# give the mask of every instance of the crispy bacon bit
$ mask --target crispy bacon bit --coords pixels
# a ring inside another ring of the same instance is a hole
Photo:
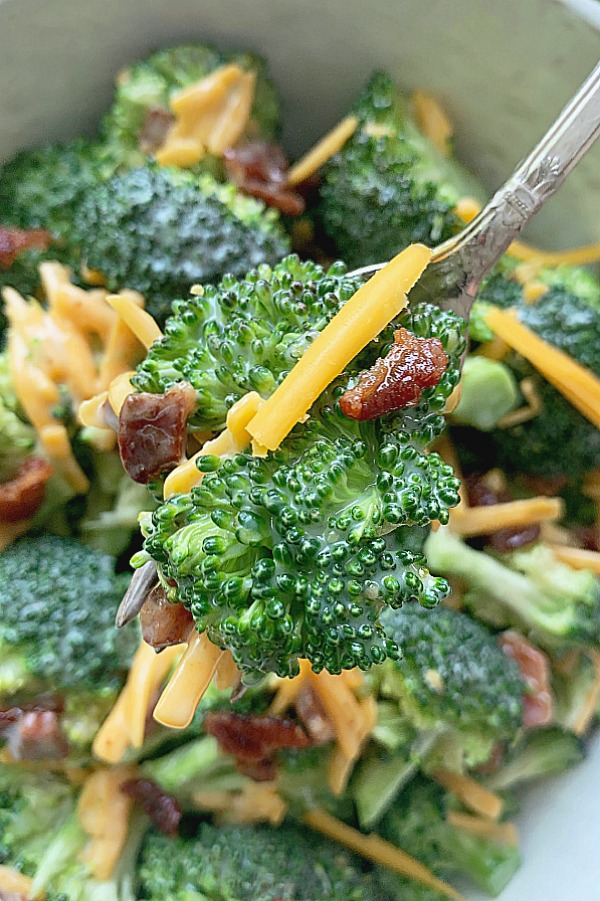
[[[524,696],[523,725],[530,728],[546,725],[551,721],[553,712],[553,699],[550,687],[550,667],[547,655],[531,643],[515,630],[509,630],[502,633],[499,637],[499,644],[504,653],[516,662],[527,685],[527,690]]]
[[[279,209],[284,215],[297,216],[304,212],[306,204],[300,192],[286,185],[288,162],[280,146],[259,141],[252,141],[226,150],[224,156],[226,169],[230,180],[237,185],[241,192],[262,200],[266,205]]]
[[[347,390],[340,400],[341,411],[349,418],[362,421],[375,419],[384,414],[417,404],[423,389],[433,387],[438,384],[449,362],[438,338],[420,339],[402,328],[394,332],[394,343],[386,356],[377,360],[371,369],[362,373],[356,386]]]
[[[47,460],[37,456],[31,456],[21,463],[14,478],[0,485],[0,522],[13,523],[26,519],[34,515],[43,503],[46,485],[52,474],[53,468]]]
[[[257,781],[272,781],[275,774],[275,751],[286,748],[306,748],[312,743],[302,727],[290,720],[275,716],[260,716],[236,713],[232,711],[215,711],[207,714],[204,724],[207,733],[216,737],[222,749],[236,758],[241,771]]]
[[[335,731],[320,700],[310,685],[304,685],[298,695],[295,702],[295,709],[298,716],[314,744],[324,744],[335,739]]]
[[[168,600],[162,585],[158,584],[148,594],[140,612],[140,617],[142,632],[142,637],[145,642],[158,651],[170,646],[180,644],[186,640],[194,623],[192,615],[181,603],[173,603]]]
[[[125,781],[122,785],[120,790],[134,801],[143,811],[157,828],[164,834],[171,837],[177,836],[182,815],[182,811],[178,801],[172,796],[165,792],[155,783],[149,779],[136,778]]]
[[[6,733],[8,750],[14,759],[22,761],[28,761],[54,759],[61,759],[68,755],[68,742],[61,729],[59,715],[55,710],[40,710],[21,711],[21,715],[13,726]]]
[[[188,383],[182,382],[170,389],[166,394],[132,393],[126,399],[122,407],[119,419],[118,444],[122,463],[129,476],[136,482],[146,484],[156,479],[163,473],[175,468],[181,461],[185,453],[187,436],[187,419],[196,402],[195,390]]]
[[[540,539],[541,529],[539,524],[534,524],[518,527],[501,529],[487,536],[485,543],[500,553],[506,553],[524,547]],[[506,489],[499,489],[495,486],[484,476],[473,474],[466,481],[469,503],[472,507],[481,506],[489,506],[512,500]]]
[[[154,154],[164,143],[170,129],[175,120],[174,116],[166,109],[159,107],[150,107],[148,110],[139,134],[139,146],[141,151],[146,154]]]
[[[28,249],[47,250],[52,242],[52,235],[48,231],[41,229],[24,230],[0,226],[0,269],[6,270],[10,268],[19,254]]]

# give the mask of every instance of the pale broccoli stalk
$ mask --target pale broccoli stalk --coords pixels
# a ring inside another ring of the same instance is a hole
[[[501,362],[488,359],[482,356],[470,356],[465,360],[460,384],[461,392],[459,404],[451,414],[450,421],[457,424],[471,426],[481,431],[488,432],[495,428],[502,417],[519,406],[519,391],[515,377],[509,368]]]
[[[555,726],[525,731],[518,742],[512,749],[496,773],[484,779],[488,787],[497,792],[504,792],[529,782],[557,775],[582,761],[584,757],[584,750],[582,740],[572,733]]]
[[[513,626],[531,637],[535,643],[550,651],[586,645],[600,646],[600,579],[590,570],[576,570],[558,561],[549,547],[540,544],[496,558],[485,552],[474,550],[444,527],[428,537],[426,552],[431,568],[449,577],[458,577],[465,583],[467,591],[465,601],[477,617],[501,628]]]

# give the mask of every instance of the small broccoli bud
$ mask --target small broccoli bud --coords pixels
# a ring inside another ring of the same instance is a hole
[[[481,431],[490,431],[495,428],[502,417],[517,407],[519,402],[519,392],[516,380],[510,369],[502,363],[478,355],[465,359],[461,382],[461,397],[458,405],[451,415],[451,421],[459,424],[471,426]]]

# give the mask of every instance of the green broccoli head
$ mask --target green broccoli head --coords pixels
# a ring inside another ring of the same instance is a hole
[[[17,694],[29,696],[48,691],[95,695],[118,690],[132,656],[135,633],[129,630],[121,633],[114,630],[114,616],[128,577],[115,575],[113,558],[85,546],[71,539],[43,535],[39,537],[21,539],[6,549],[0,557],[0,580],[3,586],[1,601],[0,642],[2,661],[0,665],[0,696],[6,698]]]
[[[280,129],[280,114],[277,93],[264,60],[250,53],[222,52],[205,45],[183,45],[160,50],[149,57],[136,63],[119,76],[113,104],[103,123],[103,137],[111,157],[127,168],[144,164],[148,160],[140,145],[140,134],[150,110],[169,110],[169,102],[172,94],[202,79],[219,67],[227,63],[235,63],[245,70],[256,72],[257,77],[254,102],[247,136],[273,142],[278,136]],[[216,175],[222,175],[221,162],[207,154],[198,168]]]
[[[152,832],[148,835],[142,850],[140,876],[142,888],[140,897],[146,901],[204,901],[209,898],[220,901],[305,901],[373,901],[377,896],[371,879],[349,853],[329,841],[296,826],[286,824],[276,829],[261,827],[214,826],[206,823],[200,826],[197,836],[191,839],[168,839]]]
[[[36,441],[35,429],[28,423],[18,402],[10,373],[10,369],[7,352],[2,352],[0,356],[0,481],[6,481],[13,477],[19,465],[35,447]]]
[[[492,748],[498,741],[514,739],[522,723],[522,699],[525,687],[516,664],[503,653],[494,637],[484,626],[465,614],[443,606],[429,612],[417,604],[409,603],[397,610],[386,610],[382,615],[382,625],[401,647],[402,659],[398,661],[387,661],[375,675],[381,697],[397,701],[401,713],[419,733],[438,734],[446,752],[451,747],[455,749],[458,766],[475,764],[487,759]]]
[[[531,637],[534,642],[551,651],[580,646],[600,646],[600,579],[590,570],[575,570],[557,560],[549,547],[539,544],[496,558],[487,553],[475,550],[443,528],[429,536],[426,546],[427,557],[432,568],[448,577],[458,577],[466,584],[466,601],[478,617],[500,628],[515,627]]]
[[[272,671],[284,676],[296,673],[298,655],[310,658],[314,668],[335,672],[354,666],[367,668],[396,652],[377,622],[384,604],[395,606],[412,597],[431,607],[447,592],[447,585],[430,577],[421,553],[411,550],[411,527],[426,527],[434,518],[447,523],[450,507],[456,505],[458,484],[451,469],[425,447],[445,428],[442,410],[457,381],[463,343],[460,319],[423,303],[403,312],[351,365],[314,405],[307,423],[298,424],[279,450],[263,459],[243,453],[228,459],[207,456],[197,459],[204,481],[188,495],[174,496],[144,520],[145,554],[155,559],[171,596],[181,599],[191,611],[199,628],[219,645],[230,649],[246,676]],[[192,429],[213,430],[223,425],[229,406],[249,389],[268,397],[316,335],[357,288],[338,263],[327,272],[291,256],[272,269],[262,267],[239,284],[227,277],[218,287],[177,305],[163,340],[154,344],[135,377],[136,388],[157,393],[184,379],[196,387],[198,406],[190,419]],[[402,326],[420,336],[439,336],[450,361],[439,385],[424,392],[417,406],[361,424],[342,415],[338,399],[349,382],[388,348],[394,329]]]
[[[64,258],[65,244],[69,239],[73,214],[86,194],[107,174],[106,166],[101,162],[97,145],[86,139],[80,138],[69,143],[49,145],[41,149],[22,151],[0,169],[0,205],[2,224],[26,229],[41,228],[48,230],[57,241],[51,248],[48,256],[53,259]],[[38,259],[39,254],[31,258],[31,263]]]
[[[242,198],[230,190],[224,192],[210,179],[199,180],[190,174],[173,169],[145,167],[115,177],[89,191],[77,210],[70,238],[71,246],[80,253],[82,262],[90,268],[101,272],[110,291],[126,287],[136,289],[146,297],[148,311],[163,323],[174,299],[186,294],[193,284],[218,281],[226,272],[241,275],[262,262],[274,263],[288,252],[288,240],[278,222],[276,211],[266,211],[261,203],[251,198]]]
[[[446,811],[451,805],[450,799],[438,785],[424,778],[417,778],[410,783],[402,793],[394,807],[390,809],[382,821],[380,831],[384,838],[421,860],[442,877],[459,874],[469,879],[484,891],[495,897],[504,889],[521,864],[519,849],[505,843],[467,833],[451,825],[446,818]]]
[[[493,431],[493,439],[498,452],[500,464],[509,471],[551,477],[567,474],[577,476],[600,465],[600,431],[584,417],[528,363],[515,353],[504,360],[519,381],[527,377],[532,381],[541,403],[541,411],[534,417],[521,424]],[[534,304],[517,303],[518,317],[526,326],[550,344],[559,348],[596,374],[600,375],[600,306],[594,306],[558,282],[552,287]]]
[[[319,212],[326,234],[332,239],[340,256],[352,267],[385,261],[414,241],[434,246],[459,230],[461,223],[453,209],[460,197],[479,192],[455,161],[444,158],[421,133],[414,122],[408,104],[388,75],[379,71],[373,75],[353,109],[360,122],[355,133],[324,169]]]

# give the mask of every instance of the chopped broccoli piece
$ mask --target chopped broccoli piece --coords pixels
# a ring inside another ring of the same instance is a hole
[[[582,761],[584,756],[583,743],[576,735],[555,726],[525,731],[500,768],[495,774],[486,778],[486,783],[493,791],[503,792],[531,781],[559,774]]]
[[[146,901],[209,901],[279,901],[373,901],[380,899],[369,875],[362,872],[360,864],[344,849],[302,828],[286,824],[276,829],[261,827],[215,826],[203,823],[194,838],[171,840],[154,833],[149,834],[143,847],[140,868],[142,889],[140,897]]]
[[[39,537],[21,539],[6,549],[0,557],[0,578],[4,587],[0,604],[0,701],[16,704],[51,693],[62,696],[65,710],[59,714],[59,727],[68,744],[68,752],[72,759],[86,757],[95,733],[114,702],[116,694],[126,675],[137,639],[136,630],[129,628],[119,633],[114,626],[115,613],[129,577],[115,575],[113,558],[71,540],[46,534]]]
[[[487,760],[495,742],[514,739],[522,723],[522,698],[525,686],[515,662],[508,659],[486,627],[464,614],[446,607],[428,611],[411,602],[396,610],[386,610],[382,615],[382,623],[387,632],[401,645],[402,657],[399,661],[387,661],[374,675],[380,696],[397,701],[401,713],[416,730],[421,742],[429,735],[438,737],[431,754],[426,744],[419,756],[435,758],[438,746],[445,756],[444,765],[462,769]]]
[[[599,646],[600,640],[600,579],[591,571],[574,569],[558,561],[547,546],[539,544],[496,558],[485,552],[475,550],[443,528],[430,535],[426,545],[426,552],[431,568],[449,577],[458,577],[465,582],[467,590],[465,600],[479,618],[501,628],[513,626],[531,637],[535,643],[550,651],[585,645]]]
[[[67,144],[50,145],[38,150],[24,150],[0,169],[0,206],[2,224],[26,229],[41,228],[48,230],[59,241],[51,247],[48,256],[53,259],[64,259],[65,243],[69,240],[73,214],[85,196],[110,170],[100,160],[97,145],[82,137]]]
[[[549,267],[543,269],[538,273],[537,278],[550,287],[559,287],[568,293],[576,296],[596,309],[600,309],[600,283],[597,277],[585,268],[565,266]]]
[[[444,158],[418,129],[413,120],[408,105],[388,75],[379,71],[373,75],[353,109],[360,122],[355,133],[324,168],[319,212],[326,234],[333,240],[338,254],[352,267],[385,261],[414,241],[434,246],[459,230],[461,224],[453,209],[460,196],[478,194],[478,189],[454,160]]]
[[[0,481],[5,482],[14,476],[18,467],[34,448],[36,441],[35,429],[27,422],[24,412],[20,408],[14,388],[10,372],[10,367],[7,353],[3,351],[0,355]]]
[[[44,690],[97,690],[100,685],[107,688],[118,686],[128,666],[135,634],[129,630],[119,632],[113,629],[115,613],[128,577],[115,575],[113,558],[84,546],[74,540],[48,535],[18,540],[0,555],[0,577],[3,587],[1,604],[0,643],[3,650],[2,671],[6,663],[20,661],[22,681],[14,687],[2,680],[3,693],[42,686]]]
[[[383,837],[424,862],[435,872],[444,877],[455,874],[467,877],[483,890],[495,897],[503,890],[514,875],[521,863],[519,851],[513,846],[470,834],[450,825],[445,816],[449,800],[445,792],[433,782],[420,778],[412,781],[402,793],[395,806],[388,811],[381,824],[380,830]]]
[[[16,868],[32,878],[36,897],[43,895],[49,901],[137,901],[135,867],[140,843],[147,826],[140,816],[133,815],[128,840],[111,879],[104,882],[96,880],[79,857],[89,839],[80,826],[76,812],[77,793],[73,784],[62,775],[46,769],[0,764],[0,863]]]
[[[584,417],[525,361],[514,354],[505,360],[519,380],[528,377],[532,379],[541,402],[541,412],[525,423],[493,432],[501,464],[510,471],[553,477],[567,473],[574,477],[600,465],[600,431]],[[600,308],[595,308],[561,286],[553,287],[534,304],[523,304],[518,307],[518,315],[522,322],[549,343],[564,351],[596,374],[600,376],[600,358],[597,350],[600,345]]]
[[[200,180],[185,172],[148,166],[118,175],[89,191],[77,210],[70,238],[71,245],[78,250],[85,265],[101,272],[110,291],[126,287],[136,289],[146,297],[148,311],[162,323],[169,312],[173,300],[187,293],[194,283],[214,282],[229,272],[240,276],[261,262],[274,263],[289,251],[288,240],[278,222],[278,213],[266,210],[258,201],[220,190],[218,185],[208,178]]]
[[[170,98],[172,94],[200,80],[224,63],[235,63],[245,70],[257,72],[254,104],[246,136],[273,142],[280,132],[280,117],[278,96],[263,59],[248,53],[224,53],[206,45],[182,45],[163,49],[136,63],[119,76],[113,105],[103,123],[103,136],[111,157],[127,168],[144,164],[148,160],[140,147],[140,133],[149,111],[157,109],[168,111]],[[222,175],[221,162],[207,153],[198,168],[216,175]]]
[[[272,671],[284,677],[296,673],[298,656],[309,657],[315,669],[336,672],[354,665],[366,669],[394,651],[377,622],[383,604],[396,605],[412,597],[431,607],[446,593],[447,585],[429,577],[424,558],[403,546],[412,539],[409,526],[425,527],[434,519],[447,522],[449,508],[457,503],[458,482],[437,454],[423,452],[445,426],[441,411],[456,382],[463,343],[458,318],[426,304],[401,313],[396,323],[349,367],[353,376],[384,349],[394,327],[402,325],[415,334],[439,335],[450,362],[439,385],[424,392],[418,405],[374,421],[358,423],[341,415],[338,399],[349,379],[346,373],[314,404],[309,421],[296,427],[278,451],[263,459],[245,453],[226,459],[204,456],[197,463],[205,474],[202,484],[188,495],[175,495],[142,521],[146,553],[137,560],[156,559],[170,596],[179,598],[192,612],[198,628],[220,646],[229,648],[246,677]],[[197,389],[198,411],[189,418],[193,429],[215,429],[223,424],[227,408],[247,390],[259,388],[267,396],[354,287],[337,266],[325,274],[312,263],[301,264],[291,256],[272,270],[264,266],[238,286],[231,278],[176,308],[166,327],[166,337],[153,346],[134,380],[138,390],[163,391],[183,378]]]
[[[482,356],[468,356],[464,363],[461,382],[461,397],[458,405],[452,414],[451,421],[464,425],[468,425],[485,432],[490,431],[496,427],[500,419],[519,405],[519,390],[514,376],[509,367],[501,362],[488,359]]]

